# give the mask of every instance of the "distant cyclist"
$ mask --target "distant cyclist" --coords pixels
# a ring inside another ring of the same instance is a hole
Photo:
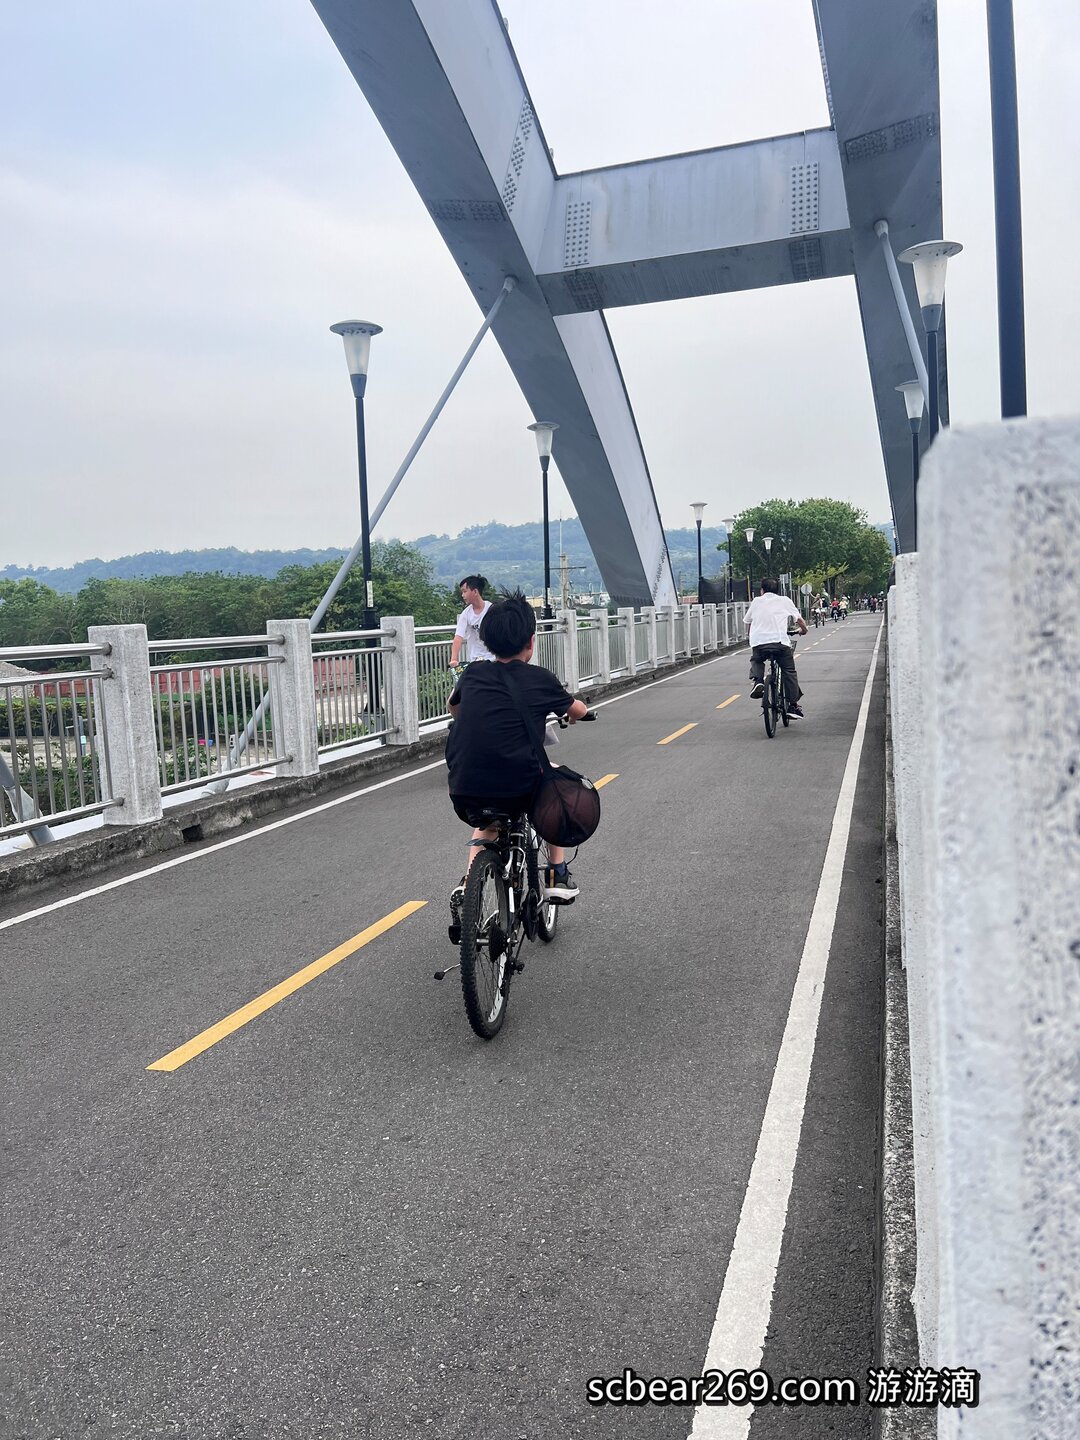
[[[805,718],[799,702],[803,693],[800,686],[794,661],[789,621],[794,620],[799,634],[807,634],[807,625],[792,600],[780,595],[778,583],[770,578],[761,581],[759,595],[750,605],[745,616],[751,650],[750,677],[753,682],[751,698],[760,699],[764,691],[764,673],[766,660],[775,656],[783,674],[788,713],[799,718]]]
[[[487,578],[477,574],[466,576],[459,584],[459,591],[466,607],[458,617],[449,663],[451,670],[456,670],[460,662],[462,649],[465,648],[465,661],[469,663],[475,660],[494,660],[494,656],[480,638],[479,631],[481,623],[491,606],[491,602],[484,599],[484,592],[488,584]]]

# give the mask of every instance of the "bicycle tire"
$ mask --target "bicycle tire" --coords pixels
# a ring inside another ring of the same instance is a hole
[[[784,728],[788,728],[790,724],[790,718],[786,696],[786,692],[784,676],[781,674],[777,680],[778,710]]]
[[[505,1020],[512,970],[508,945],[509,911],[507,887],[502,874],[503,862],[498,853],[487,851],[478,854],[468,874],[462,908],[460,954],[460,976],[466,1013],[471,1027],[480,1038],[490,1040],[499,1032]]]
[[[775,675],[770,661],[770,669],[765,678],[765,687],[762,702],[765,728],[768,738],[773,738],[776,727]]]
[[[546,944],[550,944],[555,937],[559,916],[560,906],[551,901],[542,901],[538,904],[537,919],[537,936]],[[543,847],[542,857],[539,849],[542,843],[538,841],[535,849],[530,847],[529,864],[529,875],[530,885],[536,884],[538,894],[542,888],[539,875],[547,868],[548,860],[546,843]]]

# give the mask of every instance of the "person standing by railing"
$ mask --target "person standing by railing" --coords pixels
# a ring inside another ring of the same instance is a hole
[[[477,660],[494,660],[494,656],[481,640],[479,634],[480,624],[492,603],[484,599],[484,592],[488,584],[487,578],[477,574],[466,576],[459,584],[459,589],[466,608],[459,614],[452,646],[449,667],[455,672],[460,662],[462,648],[465,648],[465,664]]]

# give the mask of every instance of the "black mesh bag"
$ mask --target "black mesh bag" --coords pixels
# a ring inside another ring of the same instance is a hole
[[[553,766],[542,744],[538,748],[524,707],[505,666],[498,666],[506,687],[521,718],[543,772],[527,812],[529,819],[540,838],[549,844],[565,847],[576,847],[592,836],[598,827],[601,809],[599,793],[591,780],[566,766]]]
[[[551,767],[543,774],[528,810],[529,818],[538,835],[549,844],[567,847],[576,847],[592,836],[598,827],[601,809],[599,792],[588,778],[565,766]]]

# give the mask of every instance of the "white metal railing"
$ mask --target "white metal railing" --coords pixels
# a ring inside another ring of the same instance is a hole
[[[599,679],[601,674],[599,639],[599,629],[591,618],[577,623],[576,634],[578,682],[582,684]]]
[[[315,698],[317,749],[321,754],[385,737],[393,732],[392,700],[386,662],[393,649],[384,630],[322,632],[311,636]]]
[[[607,640],[609,648],[609,667],[611,675],[620,675],[629,672],[629,648],[630,636],[627,617],[619,614],[607,628]]]
[[[107,654],[100,645],[61,645],[2,650],[0,657],[5,663],[0,669],[0,837],[39,829],[43,819],[50,824],[94,814],[123,798],[112,795],[107,726],[99,687],[110,671],[90,669],[90,656]],[[23,661],[46,666],[46,670],[15,673]],[[56,668],[66,661],[73,667],[66,670]]]
[[[568,676],[568,669],[565,652],[565,625],[558,620],[548,621],[540,620],[537,624],[537,630],[534,651],[535,662],[549,669],[565,684]]]
[[[147,640],[143,626],[106,626],[91,631],[89,645],[0,650],[0,698],[0,836],[28,830],[35,840],[50,838],[41,818],[65,820],[104,811],[105,823],[144,824],[161,815],[161,795],[225,786],[231,778],[271,768],[277,776],[315,774],[321,757],[371,744],[406,745],[447,719],[453,626],[414,627],[411,616],[385,619],[379,630],[314,634],[304,620],[271,620],[264,635]],[[742,604],[723,607],[663,607],[574,615],[538,622],[534,657],[571,690],[599,685],[614,675],[637,674],[741,640]],[[32,673],[12,672],[20,659],[37,667]]]
[[[454,625],[415,627],[416,668],[419,722],[421,728],[449,719],[447,704],[454,685],[454,677],[449,668],[455,629]]]
[[[160,789],[163,795],[202,786],[214,778],[249,773],[275,764],[285,758],[276,743],[268,706],[263,703],[268,690],[270,666],[282,663],[280,658],[263,655],[221,656],[220,651],[264,649],[273,637],[253,636],[148,641],[148,657],[166,655],[171,658],[149,665],[150,683]],[[243,750],[239,740],[251,726],[252,732]]]

